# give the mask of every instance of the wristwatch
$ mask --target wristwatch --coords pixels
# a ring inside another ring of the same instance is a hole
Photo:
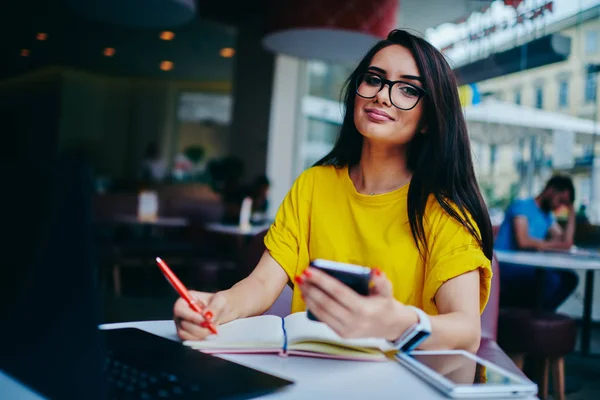
[[[390,342],[395,348],[402,352],[410,352],[419,346],[431,333],[431,325],[429,317],[425,312],[418,308],[413,306],[406,306],[415,311],[418,317],[418,322],[413,325],[409,328],[396,340]]]

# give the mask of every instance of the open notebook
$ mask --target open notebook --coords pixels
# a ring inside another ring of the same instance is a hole
[[[305,312],[298,312],[283,318],[271,315],[260,316],[236,320],[218,327],[219,335],[212,335],[203,341],[185,341],[184,344],[198,350],[208,353],[277,353],[283,356],[295,355],[353,360],[376,361],[385,361],[397,351],[384,339],[369,338],[363,339],[343,339],[324,323],[312,321],[307,318]]]

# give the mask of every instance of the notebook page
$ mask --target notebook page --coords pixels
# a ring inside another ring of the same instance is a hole
[[[196,349],[241,349],[264,348],[282,348],[284,340],[282,328],[282,320],[278,316],[266,315],[235,320],[217,327],[218,335],[211,335],[202,341],[186,341],[183,343]]]
[[[330,356],[333,358],[338,358],[369,361],[386,360],[388,359],[386,354],[377,349],[367,348],[358,349],[331,344],[318,342],[298,342],[293,344],[292,348],[290,350],[290,354],[303,354],[308,353],[312,355],[312,353],[320,354],[326,356]]]
[[[293,347],[293,343],[308,342],[318,342],[334,344],[358,349],[365,348],[378,349],[385,352],[396,350],[384,339],[373,338],[351,339],[346,339],[342,338],[324,323],[312,321],[307,318],[305,312],[300,312],[289,315],[285,319],[285,324],[288,337],[289,347]]]

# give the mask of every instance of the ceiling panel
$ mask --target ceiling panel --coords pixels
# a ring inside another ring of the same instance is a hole
[[[4,78],[46,65],[62,65],[118,75],[185,80],[216,81],[232,80],[234,58],[224,58],[219,55],[220,48],[235,47],[236,29],[221,23],[198,18],[188,25],[172,29],[176,37],[171,41],[159,40],[161,29],[138,29],[112,25],[90,20],[73,11],[63,0],[30,0],[27,8],[20,4],[0,5],[0,18],[8,33],[0,37],[5,62],[0,65],[0,78]],[[174,69],[168,72],[161,71],[159,65],[162,60],[173,61]],[[105,57],[102,50],[107,47],[115,48],[114,57]],[[37,32],[45,32],[48,36],[46,41],[35,40]],[[29,57],[22,57],[19,52],[24,48],[29,49]]]

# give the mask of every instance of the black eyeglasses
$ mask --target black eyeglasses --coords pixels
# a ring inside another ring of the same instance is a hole
[[[388,85],[389,91],[389,97],[393,105],[397,108],[407,111],[413,109],[427,92],[424,89],[410,83],[402,81],[391,81],[371,72],[367,72],[358,76],[356,83],[356,93],[361,97],[368,99],[375,98],[385,85]]]

